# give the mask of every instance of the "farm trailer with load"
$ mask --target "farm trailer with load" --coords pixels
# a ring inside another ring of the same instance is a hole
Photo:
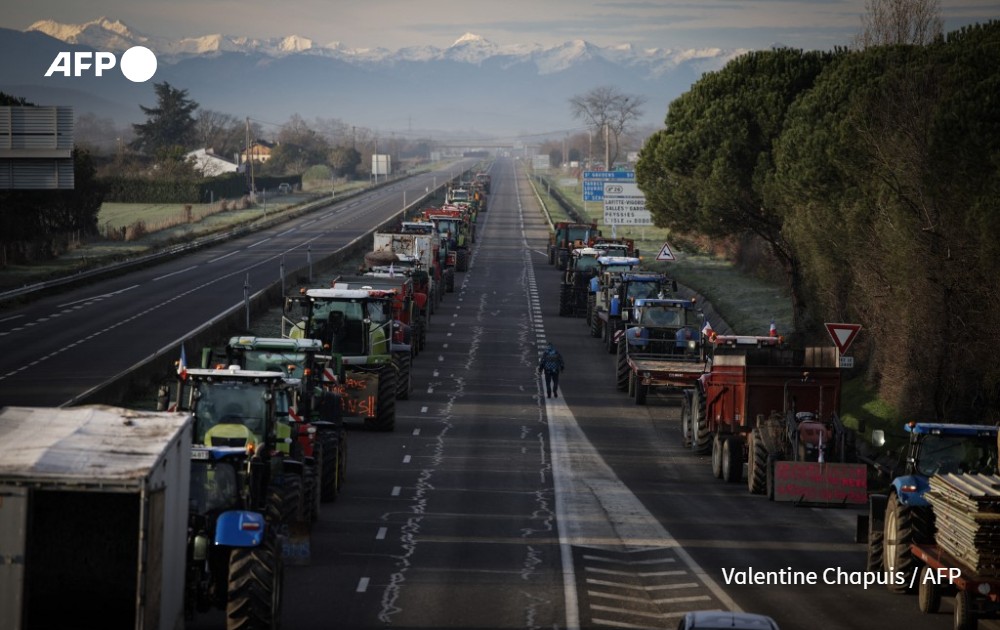
[[[637,405],[644,405],[650,389],[655,387],[678,393],[690,388],[705,370],[705,352],[701,331],[704,324],[704,315],[691,300],[646,298],[635,300],[634,305],[622,314],[626,327],[617,333],[616,387],[621,391],[627,391]]]
[[[975,474],[991,474],[997,471],[997,427],[971,424],[955,424],[935,422],[910,422],[903,425],[908,437],[906,446],[898,453],[904,464],[893,470],[879,464],[879,472],[888,474],[891,481],[886,491],[872,494],[869,499],[869,513],[859,521],[858,530],[867,534],[868,569],[874,571],[910,571],[917,562],[910,545],[930,543],[933,539],[935,513],[926,497],[932,476],[952,473]],[[876,446],[884,445],[884,432],[878,430],[872,433]],[[890,586],[890,591],[905,592],[906,586]]]
[[[99,627],[178,630],[184,625],[185,555],[188,514],[192,422],[190,415],[131,411],[101,405],[63,409],[14,407],[0,408],[0,440],[6,452],[0,463],[0,628],[43,628]]]

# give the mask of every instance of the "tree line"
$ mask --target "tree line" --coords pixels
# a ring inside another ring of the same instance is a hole
[[[865,47],[816,53],[784,48],[750,53],[705,76],[669,106],[664,129],[650,137],[641,151],[636,175],[657,224],[681,233],[764,243],[787,282],[792,299],[797,343],[827,343],[824,321],[858,322],[865,328],[852,350],[878,395],[907,418],[990,420],[1000,417],[1000,370],[993,359],[1000,349],[1000,117],[1000,21],[990,21],[916,43],[886,44],[876,37]]]

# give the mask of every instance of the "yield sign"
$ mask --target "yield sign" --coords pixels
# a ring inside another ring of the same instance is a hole
[[[847,350],[862,327],[858,324],[842,323],[826,323],[825,325],[830,336],[841,354],[845,354]]]
[[[676,259],[671,250],[668,243],[664,243],[663,247],[661,249],[656,257],[656,261],[672,261],[676,260]]]

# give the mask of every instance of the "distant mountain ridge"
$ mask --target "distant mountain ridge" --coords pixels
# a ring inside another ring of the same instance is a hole
[[[353,49],[336,42],[321,44],[297,34],[263,39],[219,34],[177,39],[149,36],[117,20],[104,17],[81,24],[66,24],[48,20],[37,21],[24,31],[0,30],[0,52],[14,52],[32,63],[0,68],[0,88],[17,85],[27,98],[37,91],[49,102],[61,88],[91,92],[120,105],[104,116],[121,119],[121,108],[131,109],[130,122],[141,120],[137,104],[152,105],[150,84],[129,85],[123,78],[43,77],[55,51],[71,47],[119,52],[140,44],[156,52],[160,66],[153,81],[165,81],[187,90],[203,107],[282,122],[291,115],[332,117],[371,128],[399,128],[418,122],[421,129],[479,129],[488,133],[510,133],[580,126],[569,114],[568,99],[600,85],[613,85],[625,93],[642,95],[647,100],[645,124],[657,125],[662,121],[668,102],[683,92],[704,72],[717,69],[746,50],[705,47],[701,49],[637,48],[629,44],[604,47],[579,39],[548,47],[535,44],[501,45],[469,32],[447,47],[413,46],[392,51],[384,48]]]

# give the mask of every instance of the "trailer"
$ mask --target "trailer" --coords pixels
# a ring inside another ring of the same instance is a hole
[[[192,421],[188,414],[143,412],[104,406],[88,406],[73,408],[0,408],[0,444],[5,445],[0,461],[0,629],[93,627],[180,630],[183,626]]]

